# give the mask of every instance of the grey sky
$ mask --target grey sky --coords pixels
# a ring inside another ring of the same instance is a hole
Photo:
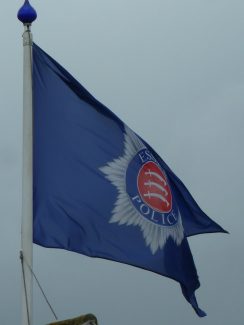
[[[198,319],[191,307],[183,298],[179,285],[173,281],[146,271],[115,263],[86,257],[73,253],[34,247],[34,268],[60,319],[67,318],[89,312],[96,313],[101,325],[148,324],[200,324],[242,325],[244,316],[244,262],[243,258],[244,238],[243,177],[244,155],[243,150],[244,128],[244,45],[243,40],[244,22],[243,18],[244,6],[243,0],[85,0],[31,0],[38,13],[38,19],[33,25],[34,40],[79,80],[93,95],[107,106],[133,129],[149,142],[182,180],[205,212],[213,219],[229,231],[230,235],[215,234],[197,236],[189,239],[201,283],[197,296],[199,304],[209,315],[204,319]],[[18,255],[20,239],[22,111],[22,27],[16,18],[17,11],[22,4],[22,0],[14,0],[1,3],[0,22],[2,34],[0,61],[0,204],[1,208],[0,265],[0,324],[20,324],[20,284],[21,276]],[[35,325],[42,325],[54,320],[39,291],[35,289],[34,302],[34,313]]]

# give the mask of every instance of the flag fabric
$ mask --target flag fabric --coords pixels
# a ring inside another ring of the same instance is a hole
[[[187,300],[201,317],[206,315],[198,306],[195,296],[195,291],[200,285],[187,237],[195,234],[225,231],[201,210],[184,185],[152,148],[106,107],[99,102],[62,67],[34,43],[33,50],[34,137],[34,213],[33,242],[44,247],[64,249],[93,257],[97,257],[124,263],[154,272],[178,281]]]

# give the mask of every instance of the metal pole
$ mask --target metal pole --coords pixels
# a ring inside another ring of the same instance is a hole
[[[33,304],[33,277],[28,264],[32,270],[33,260],[33,105],[32,82],[32,36],[30,28],[31,24],[36,18],[36,12],[30,5],[28,0],[25,0],[24,4],[20,9],[18,13],[18,19],[24,24],[23,45],[23,92],[23,144],[22,187],[22,212],[21,235],[21,254],[23,279],[22,290],[22,325],[33,325],[33,320],[32,306]]]

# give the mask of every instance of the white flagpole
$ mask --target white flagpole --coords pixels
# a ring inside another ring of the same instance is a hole
[[[32,269],[33,259],[33,127],[32,96],[32,64],[31,60],[32,44],[30,28],[29,26],[25,26],[25,30],[23,36],[24,55],[23,76],[23,142],[22,189],[22,213],[21,236],[21,245],[23,261],[23,275],[22,298],[22,325],[32,325],[32,309],[33,300],[32,296],[33,278],[30,270],[27,265],[29,265]]]
[[[33,277],[31,272],[33,260],[33,106],[32,83],[32,36],[30,28],[31,24],[36,18],[36,12],[30,5],[28,0],[25,0],[24,4],[20,9],[18,13],[18,19],[24,24],[23,45],[24,49],[23,72],[23,145],[22,188],[22,213],[21,236],[21,251],[20,255],[22,263],[22,274],[23,278],[22,293],[22,325],[33,325],[33,315],[32,311],[33,299],[32,295],[33,285]]]

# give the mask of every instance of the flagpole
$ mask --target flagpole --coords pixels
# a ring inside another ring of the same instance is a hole
[[[22,274],[23,278],[22,293],[22,325],[33,325],[33,314],[32,310],[33,300],[33,277],[31,272],[33,260],[33,106],[32,83],[32,43],[31,24],[37,17],[35,10],[31,6],[28,0],[25,0],[24,4],[18,12],[18,19],[24,24],[23,43],[23,138],[22,183],[22,201],[21,244],[21,249],[20,256],[22,264]]]

